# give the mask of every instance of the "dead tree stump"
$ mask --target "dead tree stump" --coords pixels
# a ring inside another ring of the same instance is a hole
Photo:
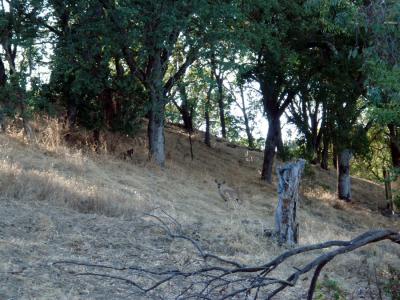
[[[301,177],[305,164],[305,160],[301,159],[296,162],[290,163],[278,168],[277,171],[279,181],[278,188],[278,196],[279,198],[277,208],[275,214],[275,233],[278,239],[279,244],[284,244],[293,245],[298,243],[298,234],[299,236],[298,228],[299,226],[296,217],[296,213],[299,200],[299,189]]]

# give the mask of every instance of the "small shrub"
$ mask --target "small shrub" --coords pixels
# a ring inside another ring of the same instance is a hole
[[[278,158],[284,162],[285,162],[296,159],[296,154],[295,156],[294,150],[292,145],[285,144],[281,150],[282,151],[278,151],[277,156]]]
[[[396,193],[398,194],[395,194],[393,198],[393,202],[396,208],[400,209],[400,193]]]
[[[316,288],[315,297],[316,300],[343,300],[345,299],[344,295],[344,291],[340,288],[339,284],[334,280],[327,278],[325,278],[322,282],[318,283]]]
[[[393,300],[400,300],[400,270],[396,270],[396,269],[390,266],[388,268],[389,277],[388,280],[385,284],[384,286],[384,290],[385,294]]]
[[[315,171],[312,167],[310,163],[306,162],[304,170],[304,177],[305,177],[309,178],[314,179],[316,175]]]

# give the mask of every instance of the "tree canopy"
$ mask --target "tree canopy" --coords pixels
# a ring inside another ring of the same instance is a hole
[[[113,130],[134,135],[143,117],[148,119],[149,156],[160,166],[165,165],[164,128],[166,120],[181,123],[191,135],[197,130],[205,131],[205,144],[212,146],[210,137],[214,134],[252,149],[264,148],[262,179],[271,183],[276,152],[282,160],[299,155],[326,169],[331,165],[337,168],[337,158],[341,159],[342,152],[354,155],[359,170],[377,145],[391,157],[391,162],[381,161],[381,165],[395,170],[400,167],[400,5],[397,1],[275,0],[223,1],[188,0],[125,0],[75,1],[55,0],[1,0],[0,7],[0,99],[2,125],[6,118],[22,118],[28,134],[27,122],[33,113],[52,114],[66,122],[70,128],[82,126],[94,131],[96,136],[102,130]],[[288,141],[285,135],[287,123],[296,129],[297,136]],[[260,136],[258,122],[264,115],[269,129]],[[382,177],[375,167],[375,178]]]

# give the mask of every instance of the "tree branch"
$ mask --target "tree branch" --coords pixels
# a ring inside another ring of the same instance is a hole
[[[125,282],[145,293],[149,293],[161,288],[165,283],[176,284],[175,290],[179,299],[195,298],[200,299],[231,299],[235,297],[247,297],[252,296],[255,300],[259,297],[270,299],[288,287],[294,286],[302,275],[314,270],[308,291],[308,299],[312,299],[320,272],[336,256],[347,253],[366,245],[384,240],[389,240],[400,245],[400,233],[392,230],[371,230],[349,241],[329,241],[313,245],[309,245],[289,250],[285,252],[266,264],[258,266],[247,266],[236,261],[227,259],[205,251],[197,241],[190,237],[183,234],[181,226],[175,219],[167,214],[168,218],[147,214],[158,222],[154,225],[161,227],[172,240],[180,239],[189,242],[196,251],[197,255],[204,261],[199,267],[198,263],[185,267],[186,271],[178,269],[162,270],[153,270],[147,267],[129,266],[122,267],[69,260],[56,261],[52,265],[74,265],[91,269],[107,269],[116,272],[134,272],[135,276],[139,276],[148,282],[147,287],[125,276],[112,274],[107,274],[90,271],[75,274],[81,276],[97,276]],[[317,256],[304,266],[295,269],[286,279],[282,279],[267,275],[280,266],[291,257],[312,251],[333,248],[335,248]],[[212,264],[207,260],[212,258]]]

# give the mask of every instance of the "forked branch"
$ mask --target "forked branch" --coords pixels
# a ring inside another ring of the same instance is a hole
[[[366,245],[385,240],[400,244],[400,233],[392,230],[372,230],[364,233],[350,241],[328,241],[323,243],[295,248],[285,252],[266,264],[257,266],[246,265],[208,252],[203,249],[198,241],[183,233],[181,225],[173,218],[164,212],[164,217],[150,215],[172,240],[182,240],[190,243],[195,251],[197,258],[201,258],[202,264],[192,264],[180,269],[153,269],[149,267],[129,266],[115,266],[111,265],[69,260],[56,261],[52,264],[58,266],[65,265],[84,267],[86,272],[74,272],[78,276],[97,276],[114,280],[122,281],[133,286],[136,291],[143,294],[147,294],[161,290],[166,283],[173,285],[176,292],[175,299],[231,299],[237,297],[241,298],[270,299],[288,287],[294,286],[302,275],[314,270],[308,291],[308,300],[312,299],[320,273],[326,264],[339,255],[347,253]],[[285,280],[270,275],[274,270],[291,257],[309,252],[325,249],[324,253],[318,255],[307,264],[296,268]]]

